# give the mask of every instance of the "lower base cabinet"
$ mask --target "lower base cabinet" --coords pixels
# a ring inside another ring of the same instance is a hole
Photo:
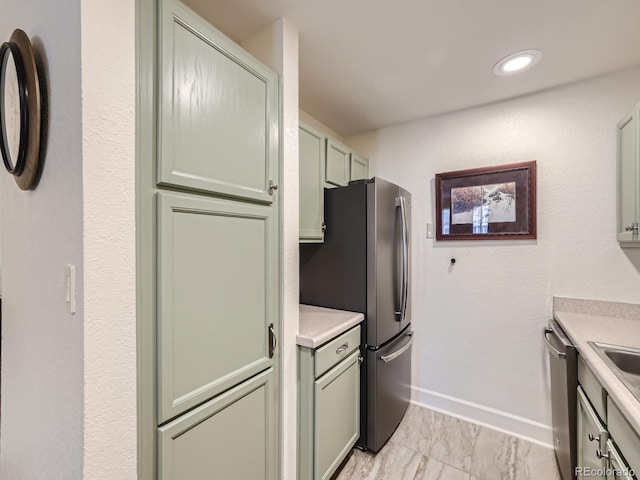
[[[625,461],[613,442],[609,439],[607,442],[607,448],[606,450],[608,459],[607,462],[607,480],[635,480],[636,477],[632,476],[632,471]]]
[[[319,349],[299,348],[299,449],[298,480],[329,480],[354,446],[359,437],[360,401],[360,363],[361,358],[359,348],[360,328],[357,327],[335,339]]]
[[[604,451],[606,445],[608,433],[605,427],[597,415],[583,391],[581,387],[578,387],[577,433],[578,437],[577,467],[576,471],[578,479],[585,479],[606,480],[606,476],[604,470],[604,463],[598,453]]]
[[[214,479],[259,480],[278,480],[278,461],[275,449],[278,442],[276,426],[277,412],[272,411],[274,388],[274,369],[269,369],[159,428],[158,433],[158,448],[160,461],[158,476],[159,480],[191,480]]]
[[[638,472],[635,468],[640,458],[640,437],[635,434],[615,405],[608,397],[606,401],[607,406],[606,410],[602,409],[602,420],[598,415],[593,405],[583,389],[579,385],[578,390],[577,431],[577,464],[576,473],[577,479],[624,480],[636,480]],[[596,391],[604,389],[598,383]]]

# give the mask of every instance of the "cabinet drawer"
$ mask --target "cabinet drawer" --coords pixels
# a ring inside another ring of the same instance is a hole
[[[607,416],[605,400],[606,398],[606,392],[589,368],[587,366],[583,359],[579,355],[578,360],[578,381],[602,421],[607,425]]]
[[[319,377],[359,347],[360,343],[360,325],[342,334],[329,342],[315,351],[315,378]]]
[[[624,417],[614,402],[609,399],[607,400],[608,424],[608,428],[610,435],[614,442],[618,447],[622,455],[627,460],[628,466],[636,472],[640,472],[640,435],[633,430]]]

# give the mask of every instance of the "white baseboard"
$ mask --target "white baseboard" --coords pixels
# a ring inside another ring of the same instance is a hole
[[[552,449],[553,441],[552,426],[544,424],[492,408],[446,395],[412,386],[412,403],[416,405],[434,410],[444,414],[487,427]]]

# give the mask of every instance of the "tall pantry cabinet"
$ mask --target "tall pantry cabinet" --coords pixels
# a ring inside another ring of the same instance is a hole
[[[140,58],[139,123],[139,287],[141,478],[169,480],[220,478],[276,480],[279,476],[279,362],[277,340],[280,329],[280,219],[278,195],[279,163],[279,107],[278,76],[177,0],[141,0],[142,9],[153,9],[156,22],[153,26],[141,20],[140,55],[153,47],[155,61]],[[145,77],[147,66],[153,74]]]

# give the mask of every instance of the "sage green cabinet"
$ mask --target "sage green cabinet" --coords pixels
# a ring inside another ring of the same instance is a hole
[[[351,151],[347,146],[331,138],[326,137],[319,131],[301,122],[299,127],[299,243],[320,243],[324,241],[325,226],[324,219],[324,188],[331,188],[348,185],[349,181],[368,178],[369,172],[369,164],[368,160]]]
[[[640,103],[617,124],[617,238],[622,247],[640,247],[640,236],[638,231],[640,218]]]
[[[299,235],[301,243],[316,242],[322,242],[324,238],[324,200],[325,162],[325,137],[318,131],[300,122],[299,131]]]
[[[583,359],[579,357],[578,389],[577,430],[577,479],[632,480],[636,478],[632,472],[638,472],[640,468],[640,436],[633,430],[609,395],[588,368]]]
[[[369,163],[367,159],[363,158],[352,152],[350,157],[351,161],[350,166],[350,180],[355,180],[364,179],[368,178],[369,168]]]
[[[161,459],[158,478],[162,480],[200,480],[205,479],[278,480],[278,460],[276,448],[278,440],[275,425],[277,414],[272,408],[275,391],[273,370],[269,369],[173,421],[159,428],[158,440]]]
[[[360,327],[357,326],[315,350],[299,346],[299,389],[298,480],[329,480],[354,446],[359,437],[360,403]]]
[[[613,443],[618,447],[615,450],[617,456],[615,468],[620,468],[623,470],[633,470],[637,476],[640,472],[640,434],[633,429],[614,402],[609,397],[607,403],[608,427]],[[623,476],[619,478],[627,478]]]
[[[577,434],[578,438],[577,445],[577,479],[588,478],[605,480],[604,470],[605,464],[604,460],[597,452],[604,452],[608,438],[608,432],[589,402],[580,385],[578,389]],[[601,475],[595,475],[597,471]]]
[[[177,0],[160,0],[144,7],[156,20],[153,30],[154,51],[145,51],[153,60],[155,74],[141,77],[156,79],[145,87],[154,92],[155,103],[142,105],[142,150],[150,153],[139,161],[140,274],[141,304],[141,394],[139,414],[143,419],[140,446],[144,480],[224,478],[278,480],[280,476],[280,360],[276,344],[280,327],[281,269],[280,209],[277,186],[279,175],[279,77]]]
[[[329,137],[326,142],[326,182],[335,186],[343,186],[347,185],[349,181],[368,178],[369,172],[369,164],[368,160],[360,156],[343,144]]]
[[[314,439],[315,445],[314,478],[328,480],[355,444],[359,436],[359,402],[360,372],[359,351],[353,354],[314,383],[315,405],[314,421],[315,425]]]
[[[158,193],[158,314],[159,354],[158,370],[159,422],[164,422],[260,372],[273,366],[273,359],[269,357],[269,325],[278,323],[278,237],[277,210],[270,206],[182,194]]]
[[[614,443],[610,438],[607,442],[606,452],[608,457],[607,462],[607,480],[635,480],[635,477],[631,473],[631,469],[622,456]]]
[[[278,76],[177,0],[166,0],[161,3],[158,85],[159,101],[158,183],[256,201],[270,203],[273,199],[270,182],[277,182],[278,156]]]
[[[350,179],[350,151],[348,147],[333,139],[327,137],[326,146],[326,182],[336,186],[346,186]]]

